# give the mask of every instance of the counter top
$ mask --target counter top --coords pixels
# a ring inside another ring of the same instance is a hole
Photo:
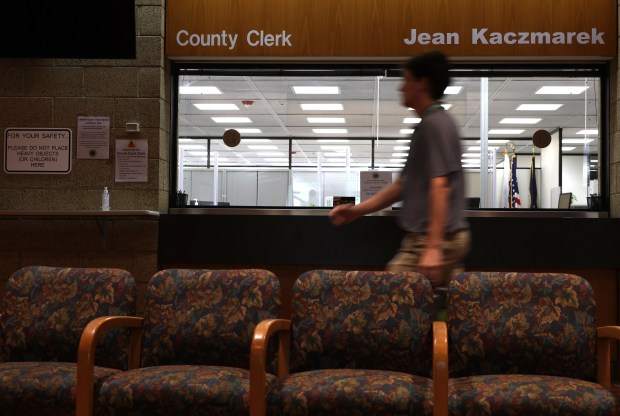
[[[31,210],[27,211],[21,210],[0,210],[0,218],[5,217],[15,218],[24,217],[62,218],[99,218],[103,217],[108,218],[146,217],[155,220],[159,218],[159,212],[147,210],[118,210],[102,211],[98,210],[86,211],[67,211]]]

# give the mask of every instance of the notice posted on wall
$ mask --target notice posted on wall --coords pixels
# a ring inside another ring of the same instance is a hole
[[[392,182],[392,172],[388,171],[365,171],[360,173],[360,201],[362,202],[370,198]]]
[[[42,128],[38,129],[22,128],[6,128],[5,133],[4,167],[5,173],[16,174],[68,174],[71,170],[71,143],[72,133],[70,129],[62,128]]]
[[[115,182],[147,182],[148,178],[148,139],[117,139],[115,153]]]
[[[77,126],[77,159],[109,159],[110,121],[110,117],[91,117],[79,116]]]

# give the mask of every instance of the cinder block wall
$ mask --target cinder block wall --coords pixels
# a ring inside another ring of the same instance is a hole
[[[0,131],[4,140],[5,128],[70,128],[73,136],[72,169],[69,174],[10,174],[0,171],[0,210],[99,210],[103,186],[110,188],[112,209],[168,211],[169,132],[170,128],[169,66],[164,56],[164,31],[165,13],[164,0],[136,0],[137,58],[124,60],[33,59],[0,59]],[[148,183],[114,183],[114,156],[115,140],[124,138],[148,139]],[[103,160],[76,159],[77,116],[104,116],[110,118],[110,159]],[[127,122],[140,123],[140,133],[130,135],[124,130]]]
[[[109,60],[39,59],[0,59],[0,129],[3,154],[5,128],[67,128],[72,130],[72,168],[69,174],[8,174],[0,168],[0,294],[11,273],[25,265],[46,265],[84,267],[118,267],[130,271],[139,281],[142,304],[146,282],[157,270],[157,218],[129,217],[108,222],[107,242],[103,243],[100,224],[94,218],[23,217],[3,216],[2,211],[76,211],[100,210],[102,187],[107,186],[111,192],[110,203],[112,210],[147,210],[165,213],[168,209],[169,180],[170,86],[169,81],[170,65],[164,55],[165,0],[136,0],[136,59]],[[114,168],[115,140],[125,138],[148,139],[148,181],[143,183],[115,183]],[[104,116],[110,118],[110,160],[76,159],[77,116]],[[140,123],[140,133],[126,133],[125,126],[129,122]]]

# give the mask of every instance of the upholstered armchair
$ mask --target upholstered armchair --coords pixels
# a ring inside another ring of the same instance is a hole
[[[98,269],[34,266],[23,268],[13,273],[8,280],[2,306],[0,341],[0,413],[7,415],[75,415],[76,376],[78,345],[83,330],[91,320],[103,315],[135,315],[136,282],[129,272],[118,269]],[[126,366],[128,334],[115,331],[102,338],[97,349],[93,351],[93,361],[98,365],[93,368],[93,384],[98,385],[103,378],[118,372]]]
[[[599,329],[595,328],[595,304],[592,288],[585,279],[572,274],[543,273],[467,272],[457,276],[449,285],[447,305],[447,322],[438,322],[435,337],[436,352],[440,355],[438,362],[449,363],[449,367],[434,368],[434,372],[448,387],[436,401],[442,402],[442,410],[435,415],[613,415],[618,413],[618,399],[610,390],[610,339],[620,339],[619,327],[608,327]],[[597,370],[597,347],[598,351],[598,375]]]
[[[253,332],[257,324],[263,320],[278,317],[280,312],[279,280],[271,272],[256,269],[236,270],[168,269],[156,273],[148,283],[146,303],[143,317],[108,317],[93,321],[85,333],[84,342],[80,345],[79,370],[85,385],[89,384],[92,371],[91,355],[98,337],[109,328],[130,327],[140,335],[137,343],[133,344],[129,370],[106,378],[95,390],[94,410],[97,415],[182,415],[207,414],[239,416],[249,413],[249,372],[250,348]],[[78,415],[90,415],[94,404],[85,400],[77,403]],[[275,382],[275,376],[266,376],[266,384]]]
[[[293,285],[291,320],[280,319],[264,321],[256,329],[252,346],[252,416],[271,415],[430,415],[433,410],[433,383],[431,378],[433,294],[430,282],[422,275],[411,272],[396,273],[365,271],[314,270],[302,274]],[[265,389],[267,342],[272,336],[278,340],[277,383],[270,389]]]

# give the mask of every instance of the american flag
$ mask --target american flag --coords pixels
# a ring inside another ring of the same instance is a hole
[[[517,172],[516,168],[517,162],[517,158],[516,154],[513,154],[511,160],[511,168],[510,185],[509,189],[510,195],[509,200],[510,208],[521,208],[521,203],[519,194],[519,190],[517,178]]]

